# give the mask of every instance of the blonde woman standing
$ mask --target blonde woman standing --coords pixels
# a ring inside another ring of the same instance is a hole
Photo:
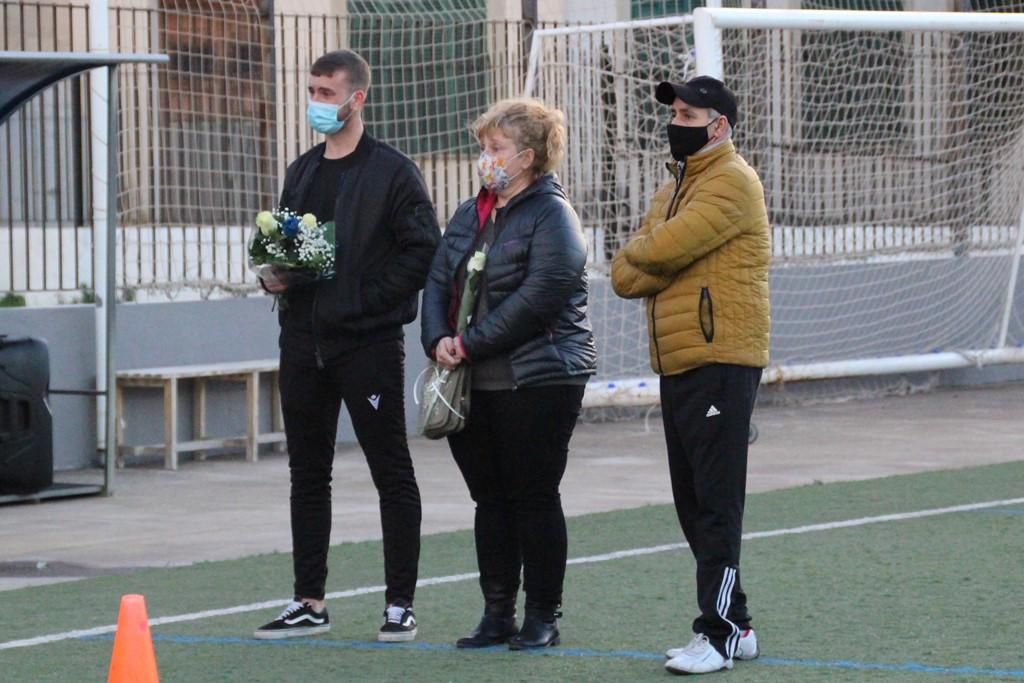
[[[596,349],[587,313],[586,247],[579,220],[552,171],[564,154],[566,136],[562,113],[534,100],[505,100],[494,105],[471,125],[481,149],[477,167],[482,186],[478,196],[463,203],[451,218],[431,265],[422,308],[422,343],[427,354],[446,368],[468,363],[472,368],[471,410],[464,430],[447,439],[476,506],[475,523],[476,550],[485,609],[477,628],[456,643],[464,649],[506,643],[514,650],[558,645],[560,638],[558,621],[567,556],[567,537],[559,487],[567,463],[568,445],[579,413],[586,381],[596,370]],[[457,336],[454,318],[469,258],[478,251],[486,252],[482,289],[468,330]],[[517,629],[516,605],[522,570],[526,618]]]

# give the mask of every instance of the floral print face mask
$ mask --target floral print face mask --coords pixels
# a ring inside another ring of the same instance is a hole
[[[495,193],[499,193],[507,188],[525,169],[521,170],[513,176],[509,175],[507,169],[508,163],[526,150],[522,150],[508,159],[502,159],[486,152],[481,152],[477,165],[477,173],[484,187]]]

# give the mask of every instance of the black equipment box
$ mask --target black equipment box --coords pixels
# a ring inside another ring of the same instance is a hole
[[[48,348],[44,340],[32,338],[11,338],[0,335],[0,493],[33,493],[53,485],[53,452],[52,415],[47,399],[50,373]]]

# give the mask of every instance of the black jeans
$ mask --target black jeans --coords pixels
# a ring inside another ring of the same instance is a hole
[[[679,521],[697,565],[697,587],[700,616],[693,622],[693,632],[705,634],[713,645],[726,657],[733,657],[740,633],[750,625],[747,597],[740,585],[739,568],[747,466],[749,425],[762,369],[714,363],[679,375],[663,376],[660,383],[662,407],[673,495]]]
[[[406,438],[404,398],[404,341],[392,340],[352,350],[323,369],[294,364],[281,354],[280,386],[291,477],[291,518],[296,598],[322,599],[325,593],[328,551],[332,519],[331,504],[331,483],[337,426],[342,400],[346,406],[379,496],[383,538],[387,603],[413,604],[420,545],[421,502]]]
[[[505,391],[472,391],[470,416],[463,431],[447,438],[476,507],[474,531],[480,580],[485,602],[490,608],[515,605],[522,569],[527,608],[553,612],[561,603],[567,556],[567,533],[558,487],[567,465],[568,445],[581,408],[584,386],[575,385],[556,385]]]

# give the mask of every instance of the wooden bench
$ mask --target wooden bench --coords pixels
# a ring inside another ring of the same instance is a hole
[[[117,465],[123,468],[125,455],[163,454],[165,469],[176,470],[178,465],[178,454],[184,452],[196,452],[201,460],[209,449],[244,447],[247,461],[258,461],[258,448],[260,444],[285,442],[281,411],[278,376],[278,360],[265,360],[124,370],[116,372],[117,432]],[[124,388],[158,388],[163,390],[164,443],[156,445],[128,445],[124,443]],[[208,381],[233,381],[244,382],[246,387],[246,432],[244,436],[220,438],[209,438],[206,434],[206,385]],[[192,440],[178,441],[178,405],[179,383],[184,380],[191,382],[193,401]],[[264,434],[259,432],[259,416],[260,374],[272,375],[272,431]]]

